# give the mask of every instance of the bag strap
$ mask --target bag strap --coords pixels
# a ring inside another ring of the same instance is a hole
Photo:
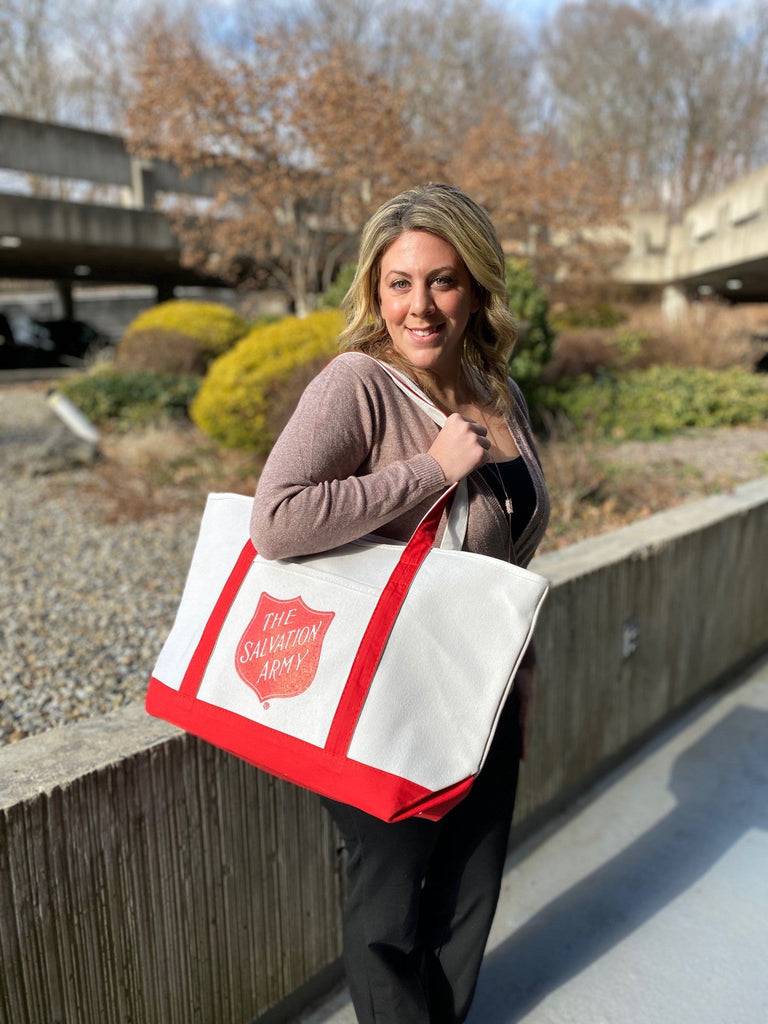
[[[450,509],[445,530],[439,547],[448,550],[461,550],[466,533],[468,514],[468,491],[465,477],[447,493],[454,493],[454,499]],[[428,397],[422,390],[400,371],[379,360],[374,360],[384,371],[401,391],[435,422],[442,428],[445,424],[447,417]]]
[[[420,567],[432,548],[446,504],[459,485],[455,483],[440,496],[423,518],[405,547],[385,586],[373,611],[357,651],[333,718],[324,748],[329,754],[342,757],[346,755],[375,672],[409,589]]]

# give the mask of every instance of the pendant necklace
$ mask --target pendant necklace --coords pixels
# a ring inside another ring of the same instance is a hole
[[[514,512],[514,507],[513,502],[506,489],[501,472],[496,462],[490,462],[499,481],[504,497],[504,508],[507,518],[507,561],[512,562],[515,555],[515,547],[512,536],[512,516]]]
[[[503,477],[497,462],[489,459],[489,462],[498,479],[504,498],[503,508],[506,513],[507,519],[507,534],[508,548],[507,561],[512,562],[514,557],[516,557],[515,546],[512,537],[512,517],[514,513],[514,504],[505,486]],[[481,409],[479,410],[487,431],[487,436],[493,445],[493,439],[489,424]]]
[[[514,512],[514,507],[513,502],[506,489],[501,472],[496,461],[489,459],[490,464],[492,465],[498,478],[501,488],[505,498],[504,505],[505,510],[508,516],[512,516]],[[493,446],[494,440],[488,422],[482,410],[480,410],[482,418],[486,427],[487,437]]]
[[[496,462],[492,462],[491,464],[494,468],[505,497],[504,505],[507,515],[511,517],[514,512],[514,506],[512,500],[508,494],[504,485],[503,478]]]

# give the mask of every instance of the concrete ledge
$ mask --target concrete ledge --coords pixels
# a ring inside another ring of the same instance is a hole
[[[111,713],[56,728],[0,749],[0,810],[67,786],[75,779],[102,771],[115,766],[143,751],[150,750],[182,735],[182,730],[147,715],[142,704],[133,704]]]
[[[736,515],[746,514],[768,502],[768,476],[741,485],[729,492],[710,496],[694,503],[684,504],[650,516],[613,531],[571,545],[566,548],[537,557],[530,567],[557,584],[630,557],[646,557],[658,551],[660,547],[676,539]]]

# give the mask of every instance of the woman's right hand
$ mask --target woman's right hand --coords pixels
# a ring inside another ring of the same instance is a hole
[[[487,437],[486,427],[466,418],[458,413],[453,413],[448,418],[428,452],[438,463],[443,471],[446,481],[449,486],[461,480],[487,460],[491,443]]]

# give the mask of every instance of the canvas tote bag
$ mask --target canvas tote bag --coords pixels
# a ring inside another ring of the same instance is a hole
[[[266,560],[257,553],[248,535],[252,498],[231,494],[210,494],[176,620],[155,667],[146,696],[146,711],[177,725],[268,772],[391,822],[417,815],[436,821],[467,794],[485,759],[499,717],[532,632],[548,587],[545,578],[497,559],[459,550],[466,525],[466,499],[454,502],[442,547],[433,547],[443,512],[457,490],[456,484],[439,498],[406,545],[369,537],[320,554],[284,560]],[[415,397],[433,409],[438,423],[443,416],[420,391]],[[398,387],[415,390],[409,380],[400,380]]]

